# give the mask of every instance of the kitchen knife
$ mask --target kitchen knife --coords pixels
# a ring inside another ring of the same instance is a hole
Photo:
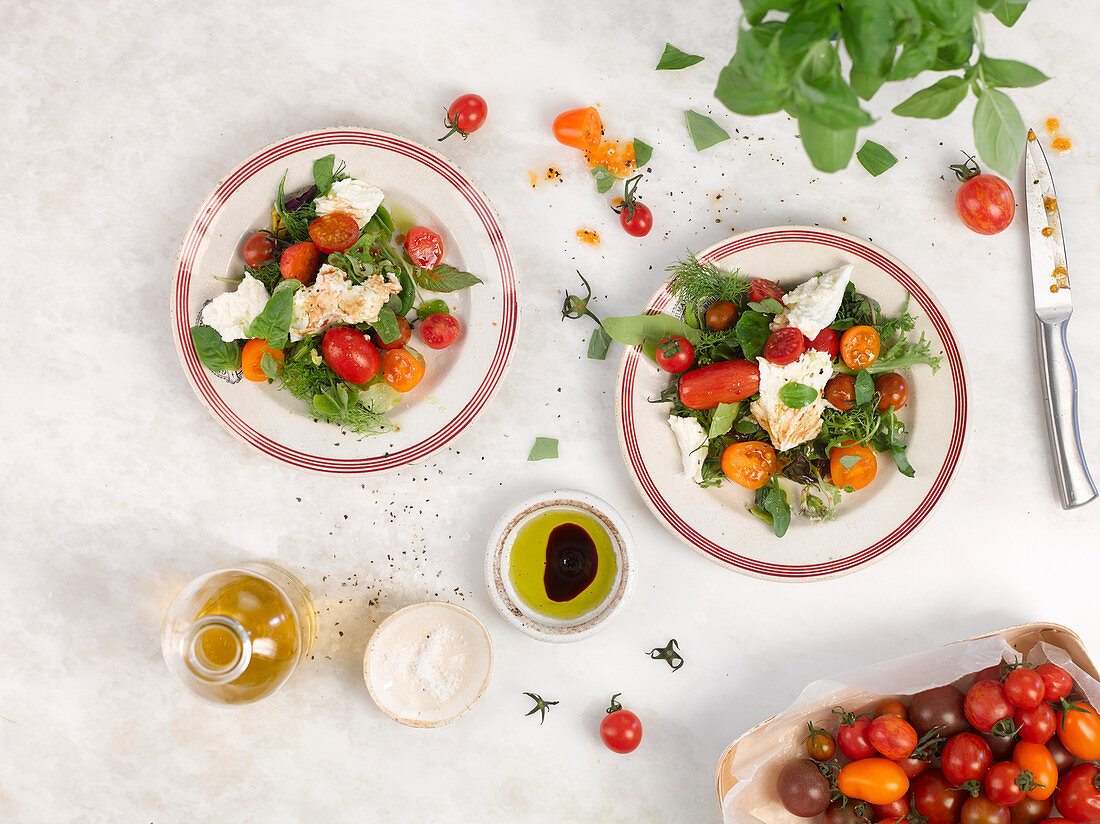
[[[1047,161],[1034,131],[1029,130],[1025,158],[1025,185],[1038,347],[1048,430],[1056,478],[1064,510],[1094,501],[1098,494],[1086,464],[1079,435],[1076,376],[1066,337],[1068,322],[1072,312],[1072,296],[1056,195]]]

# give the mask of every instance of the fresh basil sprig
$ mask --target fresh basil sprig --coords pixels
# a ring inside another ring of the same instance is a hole
[[[236,341],[228,342],[223,341],[219,333],[211,327],[205,326],[197,326],[190,329],[191,336],[198,356],[203,365],[214,372],[229,371],[236,371],[240,369],[241,357],[240,345]]]
[[[412,276],[419,287],[430,291],[443,293],[456,291],[484,282],[473,274],[461,271],[454,267],[447,264],[440,264],[430,270],[416,269]]]
[[[245,331],[250,339],[263,338],[271,348],[278,349],[286,348],[289,338],[289,331],[292,315],[294,291],[302,285],[300,281],[289,278],[279,285],[267,302],[262,312],[254,318]]]
[[[801,409],[813,403],[818,397],[818,391],[812,387],[798,382],[788,382],[779,391],[778,396],[780,401],[790,409]]]

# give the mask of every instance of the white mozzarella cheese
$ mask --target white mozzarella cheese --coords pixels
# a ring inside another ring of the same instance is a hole
[[[782,366],[773,364],[762,357],[758,359],[760,374],[760,398],[751,404],[750,409],[758,424],[768,432],[776,451],[785,451],[815,438],[820,431],[823,412],[827,405],[823,395],[825,385],[833,375],[832,364],[828,353],[808,349],[796,362]],[[817,391],[817,399],[799,410],[788,407],[780,398],[782,388],[792,382],[806,385]]]
[[[201,317],[204,323],[217,331],[225,343],[247,338],[245,330],[263,310],[269,298],[268,293],[261,282],[249,274],[245,274],[243,279],[235,291],[224,293],[215,298],[203,308]]]
[[[361,230],[375,213],[385,197],[383,190],[373,184],[353,178],[346,178],[332,184],[330,191],[325,196],[314,199],[314,203],[318,216],[339,212],[348,214],[354,218]]]
[[[669,424],[673,432],[680,450],[684,473],[698,484],[702,482],[702,466],[707,454],[706,445],[708,441],[708,437],[702,426],[695,418],[670,415]]]
[[[812,340],[834,321],[841,304],[853,267],[850,263],[838,268],[811,278],[796,287],[783,298],[783,303],[787,308],[785,314],[788,325],[799,329],[808,338]]]

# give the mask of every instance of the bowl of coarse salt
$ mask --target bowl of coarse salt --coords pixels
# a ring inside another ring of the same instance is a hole
[[[445,602],[424,602],[405,607],[389,616],[379,625],[368,642],[364,656],[364,678],[371,697],[386,715],[404,725],[418,727],[437,727],[451,723],[470,709],[485,692],[492,669],[492,643],[487,629],[475,615],[466,609]]]

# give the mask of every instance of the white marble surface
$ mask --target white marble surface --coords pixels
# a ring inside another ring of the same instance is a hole
[[[1032,335],[1024,221],[990,240],[971,234],[954,219],[947,168],[969,144],[969,102],[945,122],[884,120],[865,132],[904,159],[877,181],[856,165],[831,177],[811,170],[784,115],[749,120],[729,114],[711,96],[718,69],[732,52],[739,10],[734,2],[662,3],[553,3],[6,3],[0,51],[5,297],[0,349],[5,414],[0,532],[0,812],[3,822],[594,821],[719,820],[712,773],[720,752],[736,736],[823,674],[1039,617],[1068,623],[1100,652],[1096,605],[1098,504],[1066,514],[1057,506],[1049,474]],[[562,293],[580,267],[598,287],[599,307],[611,315],[634,311],[673,257],[739,230],[789,222],[822,224],[871,238],[913,267],[935,289],[954,321],[970,366],[972,429],[956,482],[922,531],[902,550],[858,574],[825,583],[789,586],[748,579],[706,562],[665,533],[642,505],[618,454],[610,396],[618,363],[588,361],[579,327],[557,320]],[[196,206],[225,170],[260,146],[290,133],[341,123],[383,128],[435,145],[442,106],[467,89],[489,99],[490,123],[469,141],[443,144],[499,207],[522,280],[523,332],[500,394],[470,433],[421,467],[366,481],[308,476],[272,463],[231,439],[194,398],[177,363],[168,325],[169,286],[177,244]],[[575,646],[546,646],[513,630],[491,610],[481,576],[484,542],[497,513],[517,499],[555,485],[578,485],[612,501],[629,520],[638,543],[639,586],[621,621]],[[321,611],[316,656],[276,698],[229,712],[193,701],[168,675],[158,649],[158,623],[173,592],[192,575],[243,558],[271,558],[299,572]],[[1054,159],[1078,307],[1070,332],[1080,378],[1085,446],[1100,470],[1098,328],[1100,79],[1094,69],[1098,8],[1085,0],[1037,0],[1012,31],[988,24],[989,52],[1041,65],[1055,80],[1012,95],[1031,123],[1058,115],[1077,148]],[[495,639],[497,668],[484,701],[449,729],[399,728],[372,704],[360,678],[361,654],[374,623],[399,606],[427,597],[461,602],[484,617]],[[552,114],[590,101],[600,104],[611,134],[642,137],[657,147],[642,195],[656,212],[657,230],[641,242],[622,235],[573,154],[548,138]],[[644,745],[629,758],[609,754],[595,733],[608,696],[616,691],[645,721]],[[710,111],[740,138],[699,154],[687,146],[681,111]],[[666,38],[708,60],[679,74],[651,72]],[[641,653],[676,636],[688,663],[674,675]],[[528,465],[525,456],[536,434],[561,438],[561,459]],[[543,727],[526,717],[525,689],[561,701]],[[527,169],[561,167],[564,183],[530,190]],[[870,108],[880,116],[920,82],[882,92]],[[600,228],[606,243],[595,251],[573,237],[581,224]]]

